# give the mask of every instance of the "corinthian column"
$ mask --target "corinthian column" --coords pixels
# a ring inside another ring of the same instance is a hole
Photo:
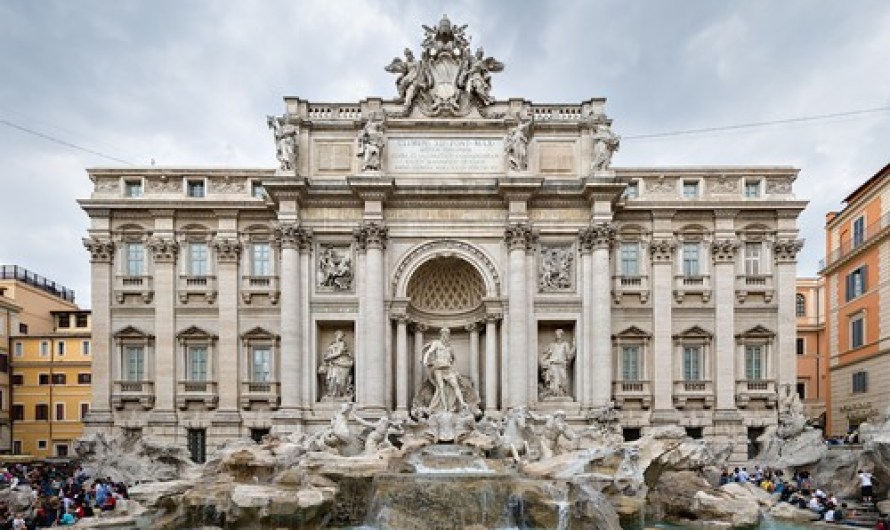
[[[359,251],[365,253],[364,282],[363,294],[360,300],[360,311],[363,322],[363,333],[362,358],[357,359],[357,383],[363,387],[364,391],[359,390],[357,395],[362,396],[362,406],[385,411],[386,403],[386,360],[385,351],[386,329],[386,311],[384,305],[384,275],[383,252],[387,243],[388,230],[382,221],[366,221],[353,232]]]
[[[176,384],[176,353],[174,303],[176,288],[176,278],[175,263],[179,248],[176,240],[166,237],[153,237],[148,242],[148,247],[151,253],[154,266],[155,310],[155,336],[156,334],[154,371],[155,385],[155,408],[151,416],[150,422],[156,425],[155,435],[173,434],[164,429],[176,424],[176,414],[173,409]]]
[[[716,395],[716,410],[735,410],[736,371],[734,330],[735,282],[735,264],[739,243],[732,238],[714,240],[711,245],[711,252],[714,265],[713,276],[713,286],[715,306],[715,328],[714,337],[715,361],[712,366],[714,371],[713,376]]]
[[[89,432],[102,432],[108,434],[113,422],[113,418],[110,405],[110,395],[112,391],[111,371],[112,361],[111,356],[113,350],[110,343],[112,333],[111,326],[111,289],[113,280],[112,269],[112,262],[114,254],[114,243],[109,239],[92,236],[83,240],[83,244],[90,253],[91,265],[92,311],[92,387],[92,401],[89,412],[84,421],[86,428]]]
[[[528,368],[529,350],[527,329],[529,310],[526,271],[526,254],[532,247],[536,239],[529,223],[515,223],[507,226],[505,233],[505,241],[508,251],[509,268],[508,287],[508,351],[502,358],[504,366],[502,372],[505,383],[502,387],[504,391],[503,401],[506,407],[516,407],[528,404],[528,389],[529,377]]]
[[[786,385],[796,385],[797,380],[795,344],[796,336],[796,315],[795,311],[796,277],[796,257],[805,242],[801,239],[780,239],[774,243],[774,253],[776,266],[775,275],[775,286],[776,290],[778,319],[776,348],[778,357],[777,368],[777,380],[780,390],[784,389]]]
[[[660,237],[651,241],[649,249],[651,260],[651,291],[653,327],[652,354],[653,366],[645,371],[651,374],[652,382],[653,404],[652,423],[667,423],[673,421],[676,414],[673,403],[673,380],[672,313],[673,295],[672,291],[673,273],[673,260],[676,244],[672,238]]]
[[[219,348],[214,365],[218,366],[218,387],[219,400],[218,413],[228,413],[232,420],[239,418],[237,409],[239,384],[238,377],[238,286],[239,282],[238,263],[242,249],[241,242],[234,238],[217,237],[213,244],[218,263],[218,286],[219,322],[224,324],[219,327]]]
[[[274,231],[275,242],[280,247],[281,263],[280,273],[281,343],[280,382],[281,402],[280,407],[273,417],[273,423],[276,427],[276,432],[292,432],[300,416],[301,402],[302,365],[301,360],[302,354],[308,354],[302,350],[300,269],[299,264],[299,248],[311,238],[311,234],[300,227],[298,222],[282,222],[275,226]]]
[[[591,275],[589,279],[590,323],[587,336],[590,345],[587,350],[590,354],[588,366],[590,405],[596,407],[608,405],[611,400],[612,390],[611,311],[610,267],[609,262],[610,248],[615,235],[615,230],[611,223],[596,223],[581,231],[580,238],[581,245],[591,253],[590,261]]]

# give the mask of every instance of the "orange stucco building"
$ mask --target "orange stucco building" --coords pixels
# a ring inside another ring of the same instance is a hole
[[[890,163],[843,199],[844,207],[840,212],[830,212],[826,218],[826,257],[822,272],[825,285],[826,323],[829,357],[826,434],[833,436],[844,434],[863,422],[875,420],[890,403]]]
[[[825,299],[824,278],[801,278],[797,280],[796,294],[797,340],[796,344],[797,362],[797,391],[805,407],[805,413],[813,424],[824,425],[827,396],[829,392],[828,381],[828,351],[826,337]]]

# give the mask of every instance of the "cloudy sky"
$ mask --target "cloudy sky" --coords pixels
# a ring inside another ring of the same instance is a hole
[[[592,97],[608,97],[607,111],[624,140],[614,166],[685,165],[790,165],[801,169],[794,194],[811,202],[800,223],[807,244],[800,258],[800,274],[813,275],[824,250],[823,213],[838,208],[846,194],[890,161],[890,2],[814,0],[711,1],[436,1],[159,0],[53,1],[0,0],[0,263],[19,264],[77,290],[79,304],[89,307],[89,262],[80,241],[89,223],[75,201],[91,193],[85,167],[156,164],[161,165],[268,167],[275,165],[274,150],[264,115],[282,112],[281,96],[292,95],[315,101],[355,101],[368,96],[394,97],[393,77],[382,68],[406,46],[419,49],[422,24],[432,25],[446,12],[455,23],[467,23],[473,44],[506,63],[506,70],[495,76],[493,93],[497,98],[523,97],[536,102],[577,102]],[[848,113],[872,109],[882,110],[773,125],[650,139],[633,136]]]

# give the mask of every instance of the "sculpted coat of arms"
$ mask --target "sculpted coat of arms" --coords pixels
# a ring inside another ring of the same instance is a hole
[[[423,49],[419,60],[409,48],[404,49],[404,58],[396,57],[384,70],[397,74],[396,84],[400,101],[404,106],[404,115],[408,115],[415,106],[426,116],[466,116],[474,106],[482,113],[484,108],[492,104],[494,100],[491,96],[491,72],[501,72],[505,65],[491,57],[486,57],[483,48],[478,48],[474,54],[470,49],[469,38],[464,34],[468,25],[455,26],[444,15],[436,27],[423,26],[426,35],[421,45]]]

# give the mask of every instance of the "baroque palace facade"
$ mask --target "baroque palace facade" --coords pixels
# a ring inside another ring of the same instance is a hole
[[[450,329],[450,367],[471,382],[481,413],[496,414],[521,405],[539,412],[564,411],[571,422],[581,423],[613,406],[628,438],[659,424],[685,425],[691,435],[733,443],[742,457],[749,439],[777,422],[778,395],[795,387],[795,257],[801,246],[795,221],[805,205],[791,194],[797,170],[786,167],[694,167],[612,168],[610,162],[618,143],[601,98],[574,104],[536,104],[522,99],[494,100],[490,95],[492,75],[504,69],[500,62],[470,49],[463,29],[444,19],[427,33],[418,59],[408,50],[385,69],[397,75],[398,99],[322,105],[287,96],[283,116],[267,118],[275,136],[279,167],[258,169],[133,168],[88,170],[95,191],[80,203],[92,221],[85,243],[92,260],[93,400],[86,429],[110,433],[139,432],[187,444],[199,455],[205,445],[233,437],[310,430],[326,425],[342,402],[353,400],[364,414],[418,415],[418,397],[431,368],[426,345]]]

